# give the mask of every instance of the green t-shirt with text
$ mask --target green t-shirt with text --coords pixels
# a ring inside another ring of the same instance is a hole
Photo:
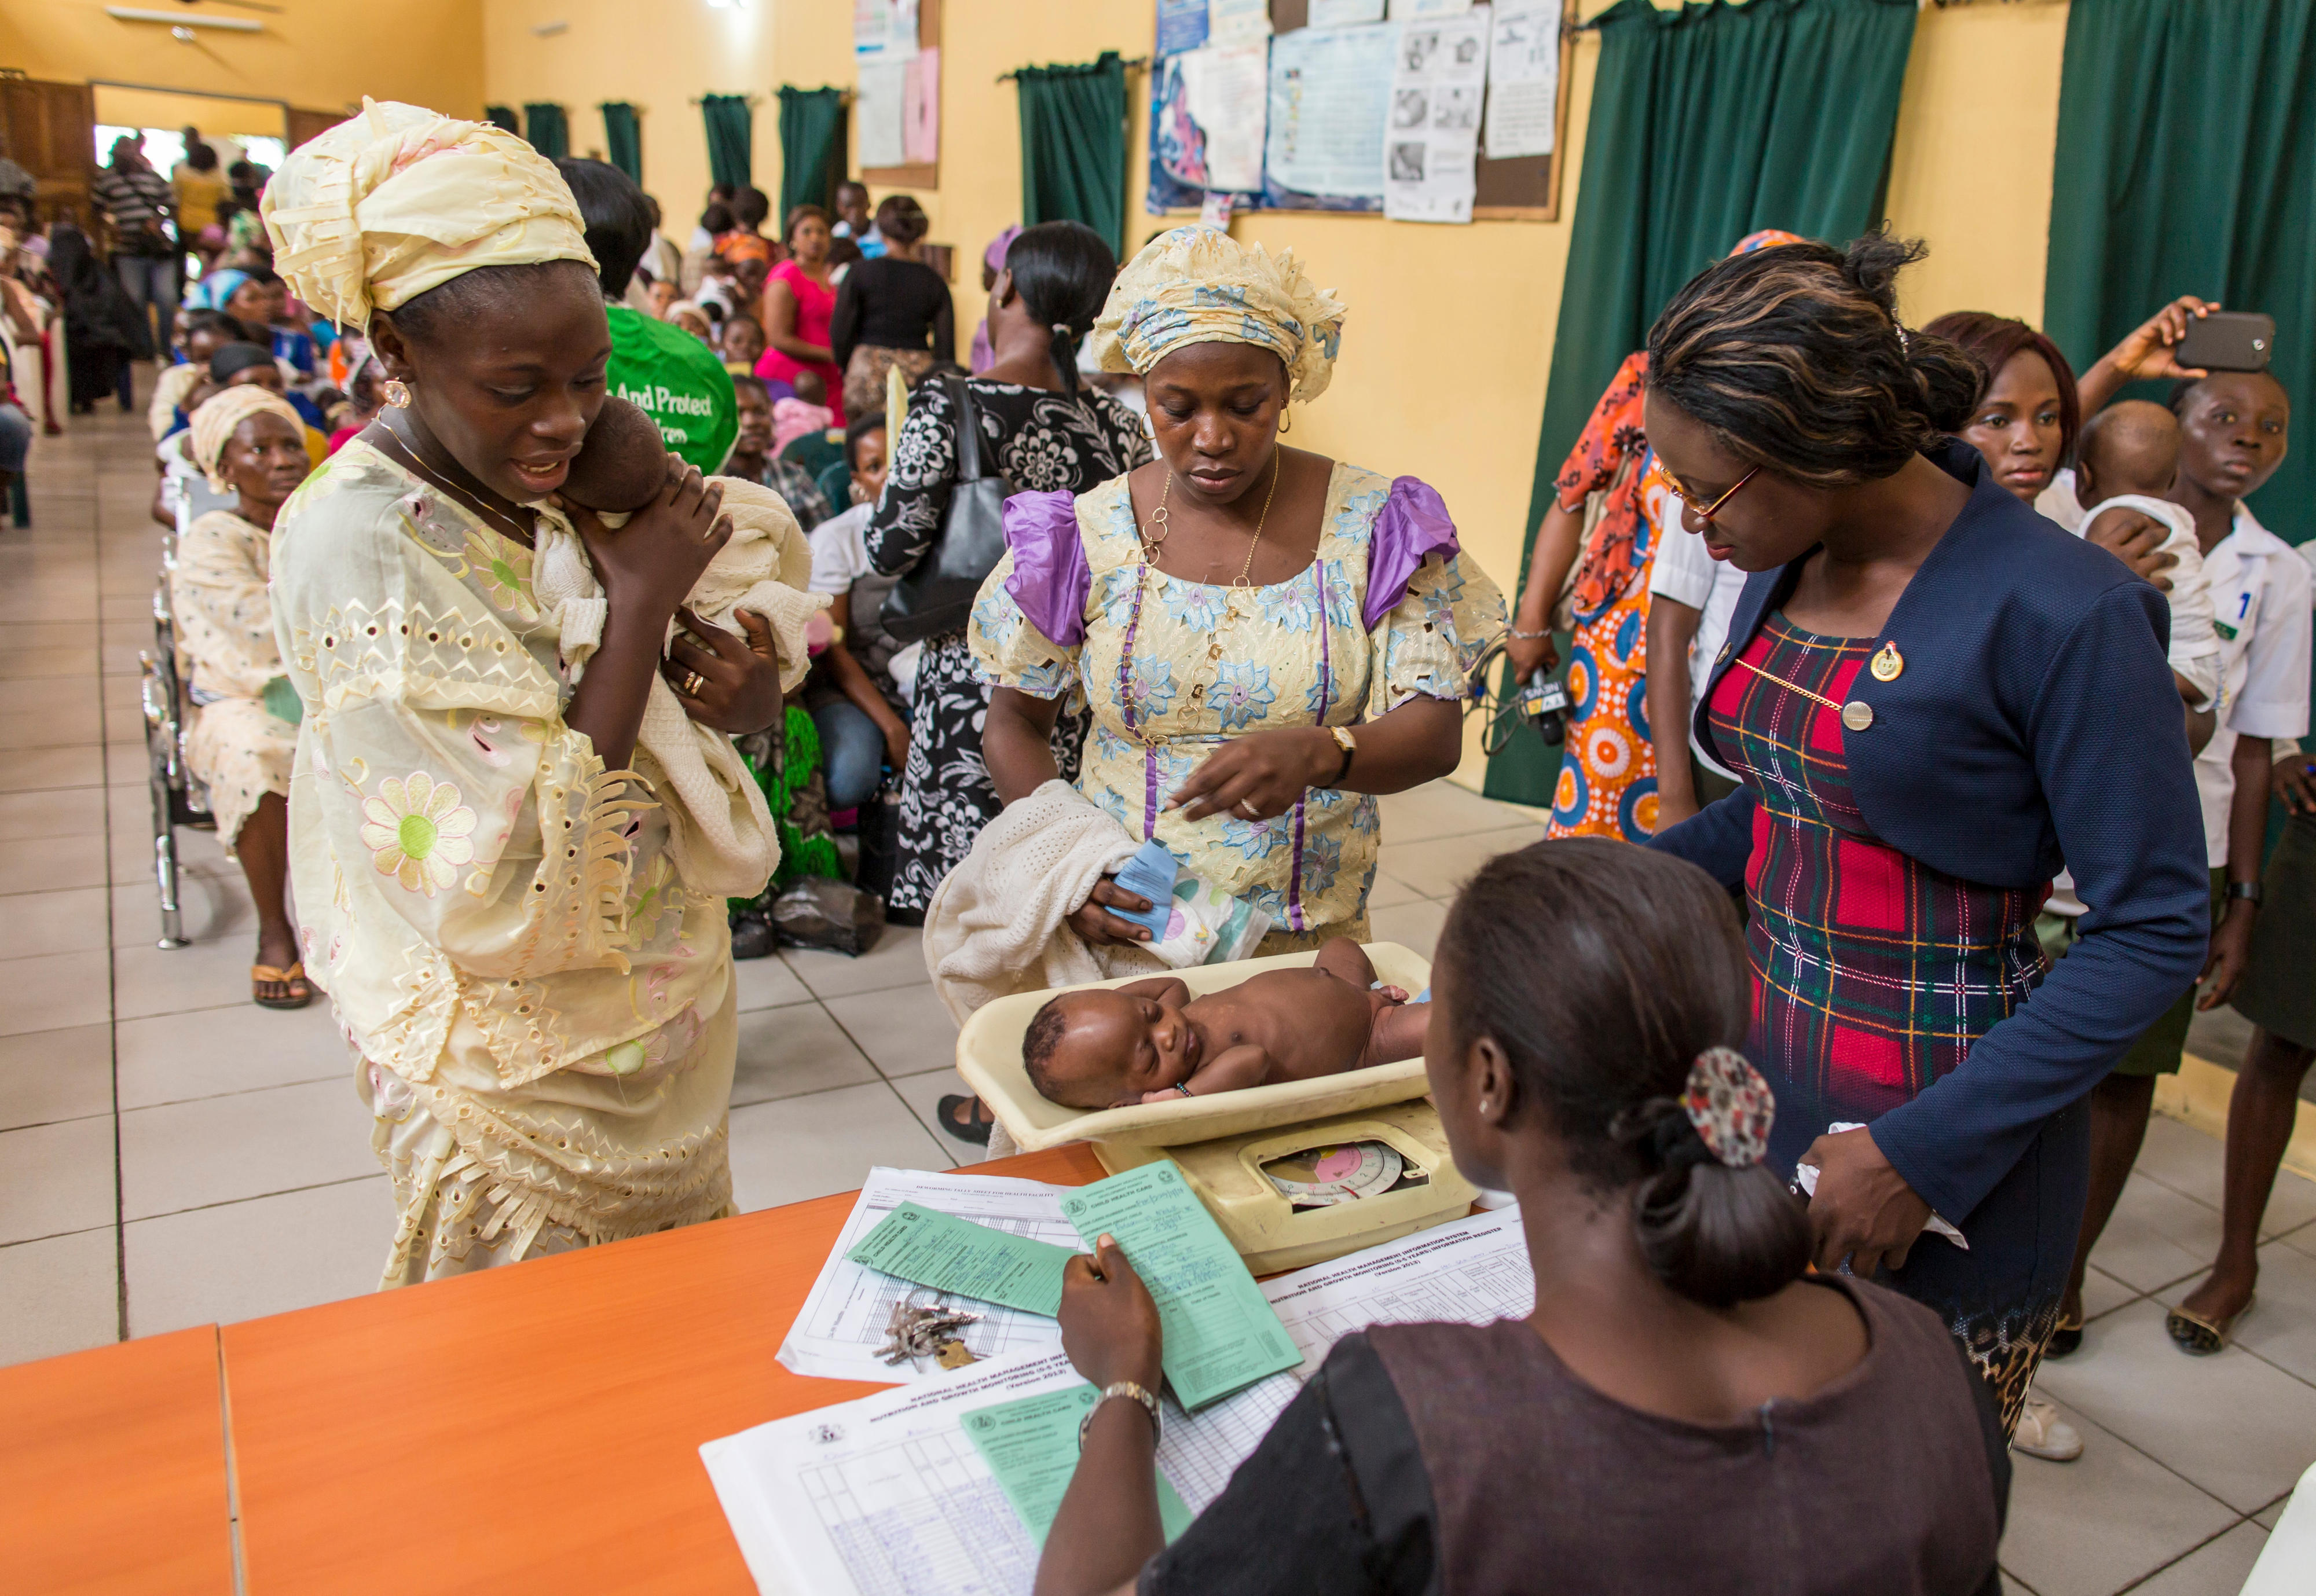
[[[656,421],[670,449],[707,474],[721,467],[736,438],[737,421],[734,386],[718,356],[697,338],[673,324],[653,320],[625,306],[606,308],[613,348],[606,376],[609,394],[637,405]]]

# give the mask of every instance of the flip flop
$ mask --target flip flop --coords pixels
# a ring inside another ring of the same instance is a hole
[[[2249,1312],[2257,1300],[2255,1292],[2236,1313],[2215,1321],[2180,1308],[2169,1311],[2165,1323],[2168,1334],[2183,1352],[2195,1356],[2211,1356],[2227,1348],[2243,1317]]]
[[[994,1117],[984,1118],[986,1109],[977,1097],[950,1094],[940,1098],[937,1112],[942,1129],[950,1136],[973,1145],[987,1146]]]
[[[252,964],[253,1001],[259,1006],[278,1010],[295,1010],[308,1006],[314,998],[313,989],[307,980],[301,960],[284,969],[263,964]],[[257,989],[269,983],[291,987],[296,995],[286,998],[270,998],[261,995]]]

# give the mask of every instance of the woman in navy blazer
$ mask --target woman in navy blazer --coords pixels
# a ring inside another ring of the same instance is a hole
[[[1652,330],[1647,430],[1712,553],[1751,572],[1695,723],[1706,747],[1745,780],[1741,790],[1652,840],[1745,892],[1757,998],[1749,1049],[1778,1092],[1772,1157],[1817,1167],[1811,1212],[1820,1267],[1874,1275],[1937,1308],[1999,1395],[2013,1427],[2058,1310],[2087,1179],[2086,1093],[2200,971],[2210,921],[2200,820],[2185,732],[2165,655],[2169,615],[2162,597],[2108,554],[2049,524],[1995,483],[1974,449],[1945,437],[1974,399],[1981,371],[1957,346],[1897,325],[1893,279],[1920,249],[1876,235],[1842,251],[1804,243],[1723,262],[1685,287]],[[2089,906],[2079,945],[2045,977],[2032,918],[2062,863]]]

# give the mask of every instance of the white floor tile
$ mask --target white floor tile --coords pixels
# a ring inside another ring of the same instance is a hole
[[[107,890],[97,886],[15,895],[0,901],[0,962],[38,955],[102,948],[109,944],[109,909]]]
[[[1427,960],[1430,958],[1448,908],[1448,904],[1430,900],[1373,911],[1369,918],[1372,942],[1401,944]]]
[[[2090,1259],[2097,1267],[2139,1290],[2153,1290],[2209,1267],[2221,1240],[2219,1212],[2148,1177],[2134,1174],[2129,1180]]]
[[[212,1322],[227,1323],[375,1291],[394,1232],[396,1215],[390,1182],[381,1173],[366,1178],[131,1222],[124,1227],[129,1333],[141,1336]]]
[[[1402,843],[1385,840],[1378,850],[1380,868],[1421,892],[1434,899],[1449,899],[1492,857],[1524,847],[1544,838],[1544,829],[1524,825],[1430,840]],[[1383,836],[1392,837],[1386,825]]]
[[[832,953],[791,949],[780,955],[815,996],[824,998],[930,982],[923,959],[921,931],[914,927],[886,927],[874,947],[856,959]]]
[[[829,998],[824,1006],[877,1068],[887,1077],[912,1076],[954,1063],[958,1030],[931,984]]]
[[[240,938],[254,945],[255,917],[245,879],[232,864],[181,867],[178,889],[179,934],[183,939],[199,943]],[[117,947],[156,946],[161,933],[158,889],[149,870],[139,870],[133,877],[111,888],[111,944]]]
[[[2239,1321],[2233,1344],[2316,1387],[2316,1258],[2275,1242],[2258,1249],[2259,1272],[2255,1307]],[[2159,1292],[2156,1298],[2167,1308],[2176,1308],[2201,1280],[2199,1275]],[[2316,1441],[2312,1441],[2311,1459],[2316,1461]]]
[[[109,1224],[101,1228],[0,1247],[0,1365],[12,1364],[112,1343],[119,1337],[117,1234]]]
[[[2094,1318],[2136,1300],[2142,1293],[2094,1266],[2087,1270],[2083,1295],[2086,1318]]]
[[[2089,1326],[2081,1352],[2064,1361],[2045,1365],[2037,1380],[2044,1392],[2080,1411],[2240,1514],[2254,1512],[2289,1489],[2316,1457],[2316,1389],[2237,1346],[2210,1358],[2189,1357],[2172,1344],[2163,1327],[2165,1308],[2149,1299],[2119,1310]],[[2021,1574],[2041,1588],[2031,1571]]]
[[[110,1117],[99,1116],[0,1131],[0,1246],[103,1227],[108,1236],[116,1219],[114,1128]]]
[[[1394,843],[1420,841],[1502,829],[1526,820],[1519,811],[1448,781],[1437,781],[1405,793],[1385,795],[1378,799],[1382,836]]]
[[[2224,1530],[2238,1518],[2231,1510],[2062,1403],[2065,1416],[2083,1433],[2086,1452],[2074,1463],[2056,1464],[2014,1454],[2013,1483],[2000,1565],[2041,1596],[2109,1596]]]
[[[0,760],[0,791],[12,792],[53,789],[101,787],[104,782],[102,749],[93,746],[21,749]]]
[[[93,835],[34,841],[0,842],[0,895],[105,885],[107,881],[107,853],[104,837]]]
[[[1424,900],[1424,894],[1379,869],[1370,887],[1367,901],[1370,911]]]
[[[814,995],[778,955],[735,962],[734,972],[736,1007],[740,1012],[809,1002]]]
[[[272,1011],[250,1004],[203,1012],[192,1023],[178,1015],[121,1021],[115,1030],[120,1107],[136,1109],[310,1082],[352,1080],[353,1059],[325,997],[301,1010]]]
[[[17,957],[0,966],[0,978],[8,983],[12,999],[0,1012],[0,1036],[99,1024],[108,1019],[111,988],[109,955],[101,949]],[[5,914],[9,900],[0,899],[0,914]]]
[[[807,1004],[749,1012],[739,1015],[737,1060],[731,1101],[735,1107],[877,1080],[877,1071],[830,1015],[816,1004]]]
[[[112,950],[116,1014],[122,1019],[246,1006],[251,1006],[251,968],[256,949],[254,924],[189,946],[165,950],[142,941]]]
[[[891,1085],[930,1132],[952,1165],[979,1164],[985,1157],[986,1148],[941,1132],[938,1110],[940,1099],[946,1095],[973,1095],[973,1091],[953,1067],[898,1078]]]
[[[2252,1521],[2265,1529],[2273,1530],[2292,1499],[2288,1494],[2251,1517]]]
[[[737,1109],[731,1115],[731,1154],[737,1204],[744,1212],[857,1188],[872,1165],[926,1169],[949,1168],[949,1157],[887,1085],[881,1081]]]
[[[0,1130],[110,1114],[113,1109],[112,1040],[111,1027],[100,1023],[63,1029],[22,1033],[0,1039]]]
[[[2133,1169],[2215,1210],[2222,1207],[2225,1151],[2220,1139],[2159,1114],[2151,1120],[2145,1142]],[[2261,1226],[2262,1235],[2271,1237],[2316,1221],[2316,1182],[2288,1169],[2279,1171]]]
[[[2238,1596],[2267,1540],[2267,1529],[2248,1521],[2238,1525],[2134,1588],[2133,1596]]]
[[[129,1221],[209,1205],[353,1180],[377,1173],[379,1166],[370,1144],[371,1121],[355,1095],[350,1073],[345,1077],[127,1111],[120,1116],[124,1218]]]
[[[104,807],[102,793],[89,788],[60,788],[0,793],[0,840],[25,840],[100,834],[104,830]]]

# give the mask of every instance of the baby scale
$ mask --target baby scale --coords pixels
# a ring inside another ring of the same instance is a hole
[[[1096,1111],[1070,1108],[1044,1099],[1029,1079],[1021,1060],[1022,1040],[1032,1016],[1055,993],[1041,991],[994,999],[967,1019],[958,1045],[958,1068],[1025,1152],[1087,1139],[1105,1169],[1115,1174],[1166,1157],[1177,1165],[1255,1274],[1260,1275],[1319,1263],[1464,1216],[1477,1192],[1455,1168],[1421,1058],[1305,1081]],[[1267,969],[1310,966],[1315,951],[1176,971],[1194,994],[1227,988]],[[1378,980],[1413,993],[1430,985],[1430,962],[1396,943],[1366,945]],[[1140,977],[1091,984],[1114,988]]]

